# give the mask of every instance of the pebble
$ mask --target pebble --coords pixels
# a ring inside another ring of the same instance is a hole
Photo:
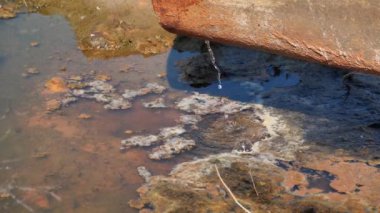
[[[82,113],[77,117],[80,119],[87,120],[92,118],[92,116],[90,114]]]
[[[155,147],[150,155],[149,153],[149,158],[154,160],[158,160],[167,159],[174,157],[174,155],[193,149],[196,145],[194,140],[191,140],[180,137],[176,137],[168,140],[162,145],[156,148]]]
[[[156,99],[150,102],[144,102],[143,105],[144,107],[149,108],[165,108],[167,107],[164,102],[164,99],[163,98],[160,98]]]
[[[60,109],[61,107],[61,102],[59,100],[53,99],[54,100],[50,100],[46,102],[46,109],[48,112],[52,112]]]
[[[138,174],[142,177],[144,178],[145,182],[149,182],[152,175],[146,168],[147,167],[141,166],[137,168]]]
[[[33,42],[30,42],[30,46],[32,47],[36,47],[39,46],[39,42],[35,41],[31,41]]]

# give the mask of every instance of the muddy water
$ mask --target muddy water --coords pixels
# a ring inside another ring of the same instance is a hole
[[[300,186],[308,189],[301,192],[289,172],[289,185],[292,193],[302,196],[309,193],[339,192],[339,196],[358,192],[345,191],[340,180],[345,180],[343,169],[366,168],[374,176],[378,175],[379,139],[380,102],[379,97],[380,81],[379,77],[356,75],[344,78],[348,72],[249,50],[212,44],[217,62],[222,71],[223,90],[217,88],[217,75],[212,68],[203,42],[178,38],[174,43],[174,48],[166,53],[146,58],[138,55],[100,60],[86,58],[78,48],[74,33],[64,18],[57,16],[44,16],[36,14],[20,15],[14,19],[0,22],[0,212],[138,212],[128,206],[128,201],[137,198],[136,189],[144,182],[135,169],[143,165],[155,175],[168,174],[174,165],[197,157],[201,158],[212,153],[229,152],[235,146],[230,144],[231,138],[247,139],[248,135],[265,126],[270,135],[279,135],[273,140],[259,141],[260,152],[273,155],[278,162],[277,166],[284,171],[297,170],[296,176],[305,175],[309,181]],[[173,103],[188,95],[190,90],[213,96],[220,96],[254,105],[266,112],[259,116],[263,125],[259,125],[244,113],[229,116],[232,126],[243,125],[243,130],[229,132],[224,129],[224,120],[218,115],[207,116],[199,125],[199,129],[190,132],[192,138],[197,138],[197,148],[168,161],[153,161],[148,158],[149,149],[136,148],[120,153],[120,140],[133,135],[157,134],[160,128],[177,125],[181,112],[173,107]],[[118,92],[128,89],[139,89],[147,83],[154,82],[169,88],[163,95],[150,95],[134,99],[131,109],[111,111],[104,109],[102,104],[89,100],[83,100],[48,114],[45,107],[47,101],[63,96],[47,90],[44,86],[49,79],[56,76],[66,79],[73,75],[84,75],[96,73],[111,77],[110,84],[114,85]],[[148,109],[143,106],[143,102],[153,100],[158,97],[164,97],[170,107],[162,109]],[[374,200],[378,192],[376,187],[367,200]],[[77,118],[82,112],[91,115],[90,119]],[[358,185],[376,184],[376,181],[367,180]],[[336,166],[329,164],[332,155],[334,162],[342,161]],[[317,163],[321,157],[327,158],[322,166]],[[358,198],[367,196],[365,190]],[[39,73],[26,73],[36,69]]]
[[[128,112],[106,112],[101,105],[85,101],[54,114],[46,114],[45,103],[51,96],[44,88],[44,83],[53,76],[66,76],[94,71],[112,76],[112,84],[118,85],[122,88],[137,88],[147,82],[166,83],[156,75],[165,71],[166,54],[148,58],[137,56],[107,60],[89,60],[77,49],[74,35],[67,22],[61,16],[44,16],[36,14],[21,15],[13,20],[0,22],[0,142],[0,189],[12,188],[11,192],[27,206],[25,207],[12,200],[1,199],[0,212],[50,211],[59,212],[135,212],[127,206],[127,201],[137,196],[135,189],[144,182],[135,171],[138,166],[144,165],[155,174],[166,174],[174,163],[158,163],[148,160],[146,151],[136,149],[123,154],[119,152],[120,140],[128,136],[124,133],[127,129],[136,132],[157,132],[158,128],[174,125],[179,115],[177,111],[168,109],[154,111],[143,107],[138,100]],[[30,68],[35,68],[39,73],[27,77],[23,75]],[[82,120],[77,117],[82,113],[87,113],[93,117],[89,120]],[[124,72],[128,67],[133,67],[134,72]],[[38,46],[32,47],[31,42],[38,42]]]

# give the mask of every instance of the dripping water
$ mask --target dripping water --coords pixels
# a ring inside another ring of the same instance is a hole
[[[209,40],[205,40],[205,43],[207,47],[209,55],[210,55],[211,62],[213,66],[217,72],[218,74],[217,73],[218,85],[218,89],[222,89],[221,76],[221,71],[217,64],[216,65],[216,61],[214,53],[211,47],[210,42]]]

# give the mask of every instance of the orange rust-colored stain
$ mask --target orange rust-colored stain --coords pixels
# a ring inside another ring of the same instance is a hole
[[[308,183],[306,179],[305,175],[297,171],[295,171],[289,170],[291,171],[286,171],[284,175],[284,180],[283,185],[288,189],[289,189],[296,185],[301,185],[306,186]]]
[[[192,5],[200,3],[203,0],[180,0],[182,1],[174,0],[154,0],[152,1],[155,8],[155,9],[159,9],[165,7],[181,8],[185,8]]]
[[[323,171],[326,171],[336,176],[336,178],[331,182],[330,186],[340,192],[356,196],[363,198],[379,208],[380,206],[380,201],[379,203],[380,193],[380,172],[378,168],[370,166],[363,162],[352,162],[344,161],[338,158],[330,158],[332,159],[327,159],[316,162],[312,162],[307,165],[310,168]]]
[[[28,190],[24,192],[22,196],[23,200],[30,205],[35,206],[39,208],[46,209],[50,208],[50,204],[48,199],[47,199],[46,195],[36,190]]]
[[[314,194],[322,192],[322,190],[321,189],[313,188],[308,188],[308,184],[309,184],[306,177],[303,173],[296,171],[291,170],[285,172],[284,177],[283,185],[289,192],[294,186],[298,186],[298,190],[294,191],[292,194],[300,196],[304,196],[312,194]]]
[[[48,92],[55,93],[62,93],[67,91],[67,89],[65,81],[60,77],[53,77],[45,83],[45,88],[46,88]]]
[[[39,114],[29,118],[29,119],[27,123],[28,127],[50,128],[55,130],[62,134],[63,137],[69,138],[77,136],[77,135],[81,134],[82,129],[80,128],[71,121],[68,119],[62,116],[48,116],[43,114]]]

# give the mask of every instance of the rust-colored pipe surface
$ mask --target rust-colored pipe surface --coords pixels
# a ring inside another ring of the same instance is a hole
[[[159,17],[161,25],[170,32],[201,38],[223,43],[248,47],[334,66],[349,69],[370,73],[380,74],[380,0],[374,0],[253,0],[153,0],[154,8]]]

